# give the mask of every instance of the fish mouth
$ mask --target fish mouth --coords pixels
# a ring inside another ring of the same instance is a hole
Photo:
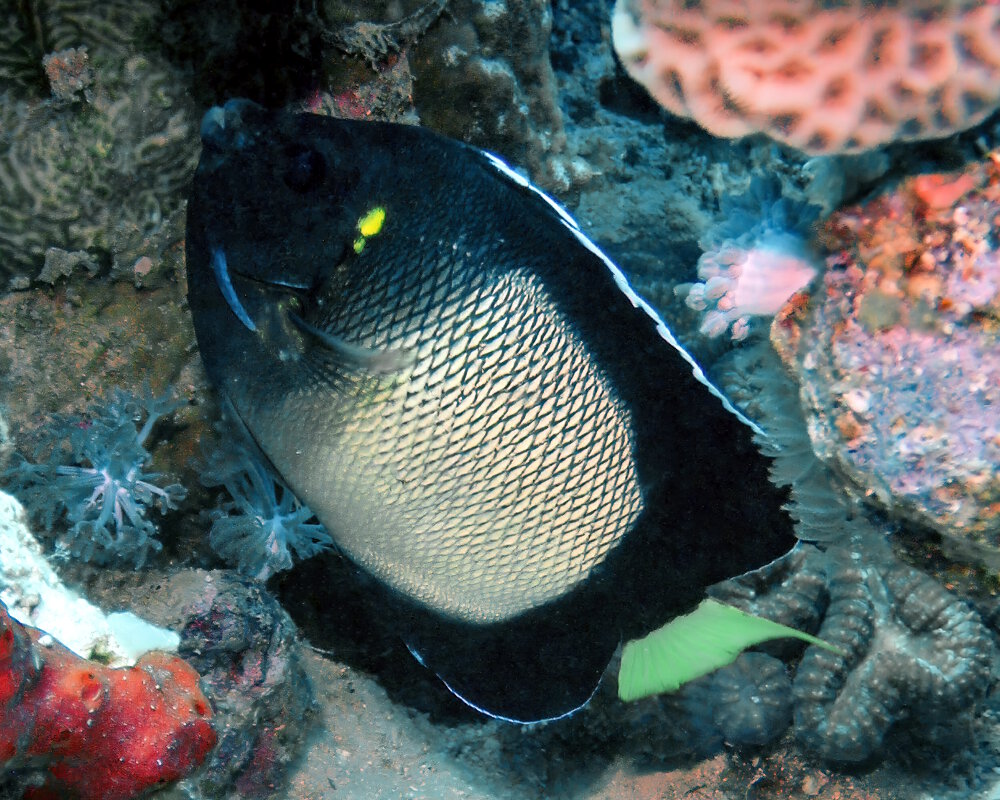
[[[414,365],[415,353],[408,348],[375,349],[351,343],[312,325],[296,312],[288,309],[288,317],[295,327],[335,355],[340,366],[362,370],[370,374],[387,375],[397,374]],[[313,287],[288,281],[266,280],[235,270],[230,270],[224,248],[214,246],[211,250],[211,266],[216,283],[228,307],[246,329],[253,333],[258,331],[257,325],[237,295],[231,276],[231,272],[241,279],[272,290],[276,288],[298,297],[301,301]]]
[[[265,113],[265,109],[249,100],[238,98],[229,100],[222,106],[213,106],[203,116],[200,128],[200,135],[204,148],[212,152],[223,153],[243,150],[256,138],[248,132],[245,119]]]
[[[200,136],[204,145],[213,147],[213,149],[223,149],[218,146],[222,143],[226,129],[225,108],[218,106],[213,106],[204,115],[201,122],[200,131]]]

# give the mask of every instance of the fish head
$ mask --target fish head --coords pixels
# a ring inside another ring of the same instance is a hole
[[[202,152],[189,201],[187,247],[189,296],[202,358],[209,375],[235,409],[260,405],[262,394],[281,395],[299,378],[295,373],[316,329],[302,323],[305,307],[321,294],[335,298],[338,287],[356,294],[356,275],[344,277],[342,266],[354,259],[381,227],[385,211],[370,199],[384,196],[393,153],[364,123],[272,111],[247,100],[235,99],[207,111],[201,124]],[[254,383],[246,380],[247,374],[268,376]],[[357,352],[345,352],[347,360],[356,360]]]
[[[201,127],[203,151],[195,179],[201,204],[207,213],[208,249],[223,252],[230,275],[306,291],[316,286],[343,258],[358,236],[354,206],[371,191],[365,184],[376,170],[362,168],[373,156],[369,142],[349,122],[339,125],[312,115],[296,115],[273,112],[247,100],[236,99],[206,112]]]

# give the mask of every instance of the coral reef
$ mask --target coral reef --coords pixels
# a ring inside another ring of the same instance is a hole
[[[188,774],[204,760],[216,742],[210,705],[199,689],[197,673],[178,657],[156,652],[143,656],[134,667],[113,669],[80,658],[42,632],[19,624],[0,606],[0,789],[33,800],[72,797],[78,800],[127,800]]]
[[[857,499],[849,497],[827,464],[815,455],[796,389],[769,343],[759,339],[731,354],[719,370],[723,386],[768,433],[755,438],[764,452],[773,458],[771,476],[774,483],[791,487],[788,508],[802,542],[787,555],[760,570],[724,582],[708,590],[711,596],[763,617],[818,635],[846,653],[842,657],[810,645],[798,666],[792,685],[796,737],[809,749],[832,761],[864,761],[879,752],[892,729],[906,728],[918,738],[934,727],[979,709],[990,681],[995,645],[973,608],[928,576],[898,561],[883,533],[871,525]],[[766,648],[790,658],[789,649]]]
[[[728,745],[742,748],[762,746],[771,742],[783,734],[792,722],[792,685],[786,667],[781,660],[762,652],[751,651],[743,653],[731,664],[682,688],[676,701],[689,716],[702,735],[707,737],[706,744],[720,739]]]
[[[794,202],[783,196],[777,179],[758,175],[753,178],[747,191],[736,197],[726,196],[719,202],[723,222],[706,232],[699,242],[704,251],[698,261],[698,275],[704,282],[674,286],[675,293],[685,297],[686,304],[693,309],[706,312],[699,331],[704,335],[717,336],[731,329],[733,340],[744,340],[750,331],[750,318],[756,316],[773,317],[795,293],[805,288],[819,273],[820,265],[809,244],[811,229],[820,212],[819,206]]]
[[[237,577],[232,571],[173,568],[136,571],[111,567],[96,572],[88,582],[89,595],[97,602],[140,610],[143,617],[160,626],[181,632],[178,654],[201,675],[200,686],[213,709],[212,723],[219,741],[199,770],[180,783],[185,797],[236,799],[304,796],[287,783],[287,775],[313,733],[316,710],[312,686],[302,662],[321,658],[304,650],[297,627],[275,598],[258,582]],[[298,764],[304,773],[320,766],[340,783],[340,774],[328,770],[332,757],[330,753],[316,755],[312,764]],[[343,609],[323,609],[338,618]],[[317,798],[331,789],[325,780]],[[334,720],[328,735],[338,735]],[[309,591],[299,593],[306,603]]]
[[[736,137],[761,132],[809,153],[856,152],[891,142],[943,137],[984,120],[1000,104],[1000,7],[980,0],[923,0],[901,4],[872,4],[857,0],[832,4],[819,1],[770,0],[749,6],[735,0],[709,0],[693,3],[676,0],[618,0],[613,17],[615,47],[629,73],[669,111],[693,119],[716,136]]]
[[[236,435],[223,438],[223,445],[210,450],[200,481],[207,487],[223,486],[231,499],[222,501],[219,507],[208,513],[212,523],[208,541],[214,550],[240,573],[264,581],[276,572],[289,569],[293,566],[293,554],[300,561],[330,548],[332,539],[310,510],[301,503],[284,483],[263,463],[262,459],[241,443]]]
[[[391,54],[376,67],[374,75],[369,74],[333,82],[334,91],[316,90],[304,100],[289,106],[291,110],[355,119],[371,119],[408,124],[418,124],[419,119],[412,102],[414,79],[408,58],[405,52],[398,54]]]
[[[50,285],[37,285],[31,290],[0,295],[0,394],[8,400],[4,415],[17,448],[28,455],[39,445],[39,428],[53,415],[84,417],[88,406],[106,396],[110,386],[141,387],[145,380],[155,386],[175,386],[180,396],[196,401],[201,377],[189,313],[183,295],[183,219],[175,214],[162,230],[143,245],[141,257],[128,269],[128,281],[90,274],[101,267],[85,250],[71,253],[53,248],[46,252],[47,267],[37,277]],[[158,444],[155,450],[157,469],[179,475],[211,425],[194,403],[175,412],[173,419],[178,424],[169,442]]]
[[[715,598],[777,621],[810,631],[845,651],[843,656],[810,645],[798,666],[792,686],[796,736],[807,748],[832,761],[863,761],[878,752],[891,728],[908,720],[919,726],[973,711],[984,698],[996,649],[985,626],[966,602],[954,597],[929,577],[895,560],[886,544],[861,536],[842,546],[833,546],[825,551],[813,545],[799,544],[789,555],[756,572],[717,585],[710,592]]]
[[[553,16],[548,0],[450,0],[445,17],[427,31],[409,58],[415,79],[413,101],[423,124],[440,132],[501,154],[506,159],[519,165],[543,183],[551,178],[551,158],[564,148],[563,122],[556,95],[556,83],[549,57],[549,37]],[[424,3],[412,3],[414,11]]]
[[[346,25],[328,33],[327,40],[349,54],[364,57],[375,70],[379,62],[391,54],[399,54],[408,45],[419,39],[441,15],[449,0],[430,0],[408,16],[398,21],[382,23],[362,21]]]
[[[546,3],[453,3],[422,38],[376,64],[316,46],[332,22],[307,31],[306,16],[232,0],[197,18],[182,42],[199,77],[192,90],[205,106],[235,93],[352,116],[415,120],[414,99],[425,119],[530,166],[538,180],[574,204],[578,219],[616,258],[653,302],[686,312],[672,292],[674,281],[691,281],[704,229],[712,229],[718,199],[746,187],[750,166],[781,176],[785,191],[805,175],[790,154],[760,138],[729,146],[674,118],[664,138],[663,114],[615,67],[606,30],[607,2],[555,0],[556,37],[541,43],[535,29],[519,39],[503,18],[523,5],[544,16]],[[31,429],[51,413],[76,414],[110,385],[138,386],[148,372],[154,385],[177,384],[186,398],[206,397],[175,269],[184,232],[170,211],[179,204],[180,181],[161,177],[170,194],[153,189],[156,206],[143,193],[158,182],[147,169],[130,175],[108,169],[106,148],[124,154],[135,136],[147,136],[151,151],[181,152],[167,111],[155,102],[131,130],[102,104],[110,96],[122,112],[134,106],[128,92],[167,75],[152,97],[186,109],[180,90],[191,88],[128,20],[151,19],[149,3],[60,1],[10,4],[0,11],[0,87],[12,102],[0,111],[0,150],[28,165],[30,180],[45,178],[48,187],[31,189],[42,205],[36,228],[11,219],[19,208],[1,187],[0,229],[17,241],[0,238],[3,267],[20,287],[39,277],[55,286],[0,299],[0,393],[18,402],[4,413],[24,452],[33,452]],[[388,699],[368,673],[376,670],[391,687],[390,669],[358,669],[344,653],[328,658],[308,653],[329,727],[295,777],[297,793],[396,789],[442,797],[475,795],[498,771],[471,759],[493,756],[504,766],[491,797],[553,796],[560,779],[578,787],[583,773],[594,777],[623,731],[617,703],[561,724],[579,726],[571,747],[551,748],[524,730],[471,723],[465,737]],[[224,746],[211,766],[209,789],[223,795],[234,778],[248,794],[282,791],[282,777],[307,731],[311,708],[290,625],[257,587],[236,600],[228,575],[198,573],[184,603],[167,587],[189,576],[88,570],[89,590],[103,578],[105,601],[119,603],[140,584],[161,612],[160,624],[177,625],[177,608],[195,605],[204,615],[186,631],[186,651],[209,676],[210,695],[231,721],[222,724]],[[682,784],[673,772],[632,772],[635,752],[662,758],[663,745],[638,721],[631,730],[636,749],[618,754],[628,777],[607,785],[592,777],[594,792],[668,796],[717,791],[720,797],[890,796],[917,796],[914,775],[877,785],[867,773],[846,777],[805,763],[781,749],[751,761],[725,756],[700,764]],[[790,504],[804,538],[835,541],[845,534],[845,504],[830,501],[829,475],[814,458],[808,438],[785,437],[782,426],[767,426],[772,447],[786,453],[774,472],[796,482]],[[815,610],[830,593],[828,571],[810,567],[775,579],[756,597],[760,606],[816,626]],[[155,449],[157,471],[177,472],[210,432],[211,409],[191,407],[176,412],[182,428]],[[398,23],[425,5],[425,1],[326,3],[351,12],[337,24]],[[831,188],[849,168],[839,159],[814,162],[823,173],[814,201],[831,204],[854,188]],[[27,7],[71,22],[45,23],[41,42],[18,15]],[[711,708],[746,719],[752,710],[712,689]],[[780,730],[782,723],[732,725],[722,734],[712,718],[713,735],[739,741],[739,730]],[[683,738],[682,721],[657,715],[659,735]],[[66,50],[87,47],[87,69],[71,70]],[[775,692],[756,684],[765,703],[792,701],[787,687]],[[66,69],[46,75],[42,58],[63,53]],[[378,652],[384,643],[358,632],[358,651]],[[111,265],[128,284],[87,278]],[[361,625],[337,607],[322,610],[344,627]],[[753,675],[736,672],[732,686],[752,693]],[[135,73],[123,71],[122,43],[137,58]],[[162,6],[191,12],[207,5],[171,0]],[[186,177],[187,168],[167,157],[168,175]],[[66,187],[50,165],[71,162]],[[465,90],[459,103],[446,90],[452,78]],[[51,202],[76,220],[57,224]],[[180,117],[194,139],[196,115]],[[544,49],[551,49],[555,75],[549,73]],[[135,292],[131,283],[154,287],[154,292]],[[932,722],[947,715],[935,708],[927,717]],[[450,776],[462,790],[445,791]]]
[[[189,65],[194,72],[193,90],[204,105],[220,105],[233,96],[243,96],[270,107],[292,107],[351,116],[422,123],[442,133],[496,151],[544,181],[551,173],[549,157],[564,147],[562,118],[556,97],[556,82],[547,53],[552,11],[547,0],[433,0],[293,2],[279,8],[262,8],[233,1],[208,5],[187,0],[167,0],[163,35],[174,58]]]
[[[157,58],[155,47],[142,48],[140,30],[151,27],[157,5],[119,0],[97,4],[68,0],[57,3],[25,3],[0,18],[0,52],[10,46],[10,63],[0,62],[0,229],[0,275],[14,288],[25,288],[41,267],[47,247],[88,252],[96,262],[126,273],[140,256],[145,243],[181,205],[181,192],[193,168],[197,149],[195,115],[175,69]],[[45,97],[32,75],[45,75],[52,97]]]
[[[770,742],[783,732],[791,720],[792,706],[789,691],[791,682],[781,661],[764,653],[750,652],[741,655],[736,662],[712,676],[714,705],[714,720],[725,741],[733,744],[758,746]]]
[[[786,365],[800,384],[813,445],[820,457],[848,479],[858,493],[870,497],[897,515],[939,532],[970,556],[1000,564],[1000,416],[989,411],[1000,406],[1000,357],[996,346],[1000,317],[1000,255],[995,231],[1000,212],[1000,169],[994,155],[955,173],[918,175],[862,205],[837,212],[826,223],[819,237],[830,253],[822,286],[805,302],[789,305],[772,326],[771,337]]]
[[[64,515],[69,528],[59,537],[58,546],[75,558],[104,564],[113,561],[142,565],[150,554],[163,546],[156,538],[157,526],[147,515],[155,508],[163,513],[176,508],[187,492],[180,484],[159,485],[160,474],[146,470],[152,457],[145,444],[157,421],[181,405],[171,400],[169,393],[154,398],[148,387],[141,397],[117,389],[106,404],[93,405],[86,420],[57,416],[46,429],[36,456],[47,454],[45,462],[33,463],[16,454],[16,463],[4,474],[12,490],[32,513],[42,519],[46,528],[51,528],[57,517]]]

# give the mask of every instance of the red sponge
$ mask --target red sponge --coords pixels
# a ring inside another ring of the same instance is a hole
[[[14,621],[0,603],[0,771],[14,772],[27,800],[67,799],[84,800],[125,800],[141,795],[154,786],[180,779],[203,761],[217,739],[210,722],[211,710],[198,685],[198,674],[179,657],[155,652],[144,655],[133,667],[114,669],[80,658],[58,643],[39,644],[43,633]]]

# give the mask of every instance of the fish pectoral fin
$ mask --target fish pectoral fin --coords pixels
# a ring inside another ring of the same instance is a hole
[[[289,316],[297,327],[333,355],[338,364],[346,368],[351,368],[373,374],[396,374],[414,364],[414,353],[407,348],[375,349],[347,342],[311,324],[294,312],[289,312]]]

